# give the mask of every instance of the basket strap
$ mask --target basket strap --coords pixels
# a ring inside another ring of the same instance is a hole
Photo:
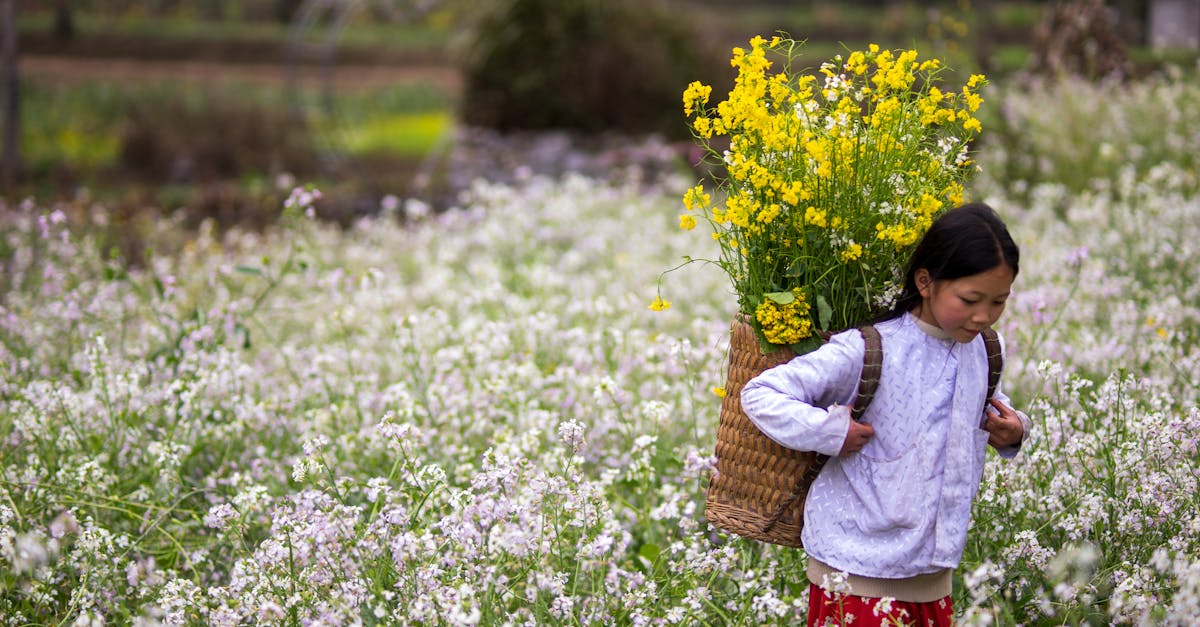
[[[989,368],[988,373],[988,377],[987,400],[992,399],[998,386],[1003,368],[1003,356],[1002,349],[997,332],[994,329],[988,328],[983,330],[982,335],[984,339]]]
[[[881,377],[883,356],[881,336],[878,330],[872,325],[866,325],[859,329],[865,343],[865,349],[857,396],[850,416],[856,421],[860,420],[873,399]]]
[[[785,500],[765,523],[762,530],[763,535],[768,533],[771,529],[781,518],[784,513],[792,506],[803,490],[813,482],[823,467],[829,456],[821,454],[816,454],[814,460],[797,480],[791,492]]]
[[[859,420],[872,401],[880,379],[882,368],[882,341],[878,331],[872,324],[859,328],[865,343],[863,363],[858,389],[851,414],[853,420]],[[762,529],[763,534],[768,532],[814,480],[828,459],[826,455],[818,454],[802,475],[797,480],[788,496],[772,516],[768,518]]]

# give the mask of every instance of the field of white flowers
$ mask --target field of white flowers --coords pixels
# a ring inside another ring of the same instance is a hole
[[[264,234],[201,231],[141,268],[116,264],[88,224],[108,219],[99,207],[25,205],[0,207],[0,471],[0,620],[5,624],[648,624],[783,625],[803,620],[806,603],[803,552],[725,536],[704,522],[703,497],[715,436],[733,296],[719,269],[695,263],[667,276],[663,296],[674,303],[665,313],[648,310],[660,271],[715,250],[702,233],[677,228],[685,179],[646,187],[572,178],[506,187],[478,185],[457,210],[429,216],[417,202],[344,231],[306,219],[300,193],[279,227]],[[1012,304],[999,325],[1010,343],[1005,388],[1035,418],[1036,430],[1016,460],[989,463],[954,596],[964,624],[1187,624],[1200,614],[1200,458],[1200,185],[1193,166],[1200,147],[1200,86],[1176,76],[1126,88],[1065,83],[990,95],[1007,140],[984,144],[973,198],[989,201],[1006,218],[1025,253]],[[184,237],[169,221],[158,226],[164,241]]]

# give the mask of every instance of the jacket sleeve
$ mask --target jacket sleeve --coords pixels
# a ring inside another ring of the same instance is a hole
[[[851,330],[837,335],[819,349],[767,370],[749,381],[741,393],[742,409],[754,424],[768,437],[782,446],[795,450],[813,451],[834,457],[840,453],[850,426],[850,410],[848,403],[853,401],[862,367],[865,344],[857,330]]]

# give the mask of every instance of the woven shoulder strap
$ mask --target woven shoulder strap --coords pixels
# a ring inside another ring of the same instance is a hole
[[[859,329],[865,343],[865,348],[858,390],[851,414],[852,418],[858,422],[872,401],[881,377],[883,356],[881,336],[878,330],[872,325],[866,325]]]
[[[1003,368],[1003,355],[1001,346],[997,332],[989,327],[982,332],[988,361],[988,379],[987,400],[992,399],[998,386]]]
[[[880,380],[882,368],[882,343],[880,334],[874,326],[868,325],[860,328],[865,344],[863,363],[858,389],[851,413],[852,420],[859,420],[872,401]],[[829,456],[816,454],[813,461],[801,475],[797,478],[793,488],[788,496],[764,524],[761,533],[766,534],[801,495],[807,492],[807,487],[813,483]]]

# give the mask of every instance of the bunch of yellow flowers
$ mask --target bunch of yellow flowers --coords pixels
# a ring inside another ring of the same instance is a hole
[[[944,67],[938,59],[921,60],[915,50],[889,51],[872,44],[869,49],[836,56],[813,71],[796,69],[803,43],[791,39],[754,37],[749,50],[734,48],[731,63],[739,71],[729,97],[711,107],[712,87],[694,81],[683,93],[683,107],[697,141],[728,173],[718,184],[717,203],[701,184],[686,191],[680,227],[691,230],[699,217],[709,222],[721,251],[720,266],[730,275],[740,306],[767,343],[792,345],[799,353],[819,345],[816,335],[861,325],[891,306],[901,287],[903,266],[913,247],[939,213],[963,202],[964,183],[975,170],[968,146],[982,128],[975,115],[983,101],[978,92],[987,80],[975,74],[958,90],[944,91],[937,86]]]

